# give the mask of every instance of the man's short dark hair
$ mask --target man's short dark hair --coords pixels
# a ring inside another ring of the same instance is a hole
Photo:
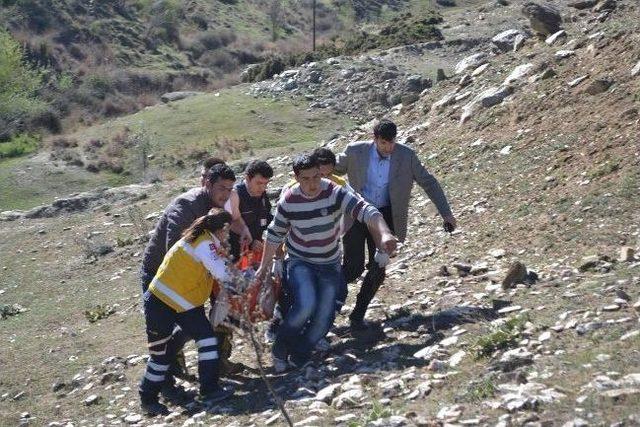
[[[213,184],[220,180],[228,180],[235,181],[236,179],[235,173],[233,171],[230,167],[223,163],[221,164],[217,164],[210,168],[207,174],[207,182]]]
[[[218,164],[225,164],[225,162],[223,159],[216,157],[209,157],[203,162],[202,167],[202,171],[201,173],[202,177],[206,177],[210,169],[214,166]]]
[[[317,159],[313,156],[307,153],[300,155],[294,159],[293,164],[293,170],[296,176],[302,171],[305,170],[318,167],[318,163]]]
[[[248,177],[250,179],[254,178],[256,175],[260,175],[265,178],[269,179],[272,178],[274,173],[272,168],[266,161],[258,160],[254,160],[249,162],[246,167],[244,172]]]
[[[374,137],[379,137],[387,141],[393,140],[397,135],[397,128],[396,124],[391,121],[387,119],[382,119],[375,124],[373,129]]]
[[[330,149],[323,147],[319,147],[312,152],[312,156],[316,158],[319,165],[326,165],[331,164],[329,165],[335,166],[336,162],[336,158],[334,153]]]

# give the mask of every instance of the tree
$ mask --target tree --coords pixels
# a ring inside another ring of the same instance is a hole
[[[0,30],[0,130],[0,140],[10,138],[18,128],[21,121],[27,116],[36,114],[44,109],[45,104],[37,96],[37,91],[42,87],[42,72],[28,64],[24,59],[23,52],[20,46],[7,31]]]
[[[272,41],[276,41],[278,36],[277,31],[278,27],[281,25],[282,15],[282,7],[281,0],[271,0],[268,15],[271,23],[272,33]]]

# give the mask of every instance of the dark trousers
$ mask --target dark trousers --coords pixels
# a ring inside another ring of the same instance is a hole
[[[368,306],[383,282],[385,277],[385,269],[378,266],[374,259],[376,247],[373,237],[365,224],[356,221],[343,238],[343,247],[344,251],[343,260],[343,271],[346,283],[351,283],[361,276],[365,268],[365,246],[368,253],[367,274],[366,274],[356,300],[356,304],[353,311],[350,316],[351,321],[363,321]],[[391,207],[387,206],[379,209],[392,232],[394,231]],[[346,285],[339,293],[339,300],[343,297],[346,299],[347,290]]]
[[[164,382],[170,366],[176,355],[173,348],[169,344],[176,324],[195,340],[198,350],[198,366],[201,394],[205,394],[218,389],[219,368],[218,339],[215,335],[204,310],[204,305],[181,313],[175,311],[147,290],[144,296],[144,304],[147,336],[150,357],[148,361],[146,370],[140,385],[140,392],[142,399],[152,401],[156,399]]]
[[[191,338],[180,326],[176,324],[172,332],[170,340],[167,343],[167,350],[169,354],[173,354],[174,356],[173,360],[170,360],[170,367],[165,376],[165,384],[172,387],[175,383],[174,374],[180,373],[185,368],[181,368],[178,358],[179,354],[184,364],[184,356],[182,352],[185,345]],[[141,271],[141,282],[143,297],[147,291],[149,286],[156,273],[152,274]]]

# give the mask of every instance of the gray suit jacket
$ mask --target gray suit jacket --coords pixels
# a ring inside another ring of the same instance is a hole
[[[446,197],[436,178],[427,171],[418,158],[414,150],[403,144],[397,143],[392,154],[389,175],[389,192],[392,211],[394,232],[400,241],[404,241],[407,233],[408,211],[410,196],[414,182],[418,183],[434,204],[442,217],[452,214]],[[347,174],[350,186],[360,195],[366,182],[370,151],[374,142],[355,142],[348,145],[344,152],[338,155],[335,169],[338,174]]]

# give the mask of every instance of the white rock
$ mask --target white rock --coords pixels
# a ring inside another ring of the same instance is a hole
[[[99,401],[100,397],[98,395],[94,394],[93,394],[89,396],[84,400],[84,404],[88,406],[91,405],[95,404]]]
[[[509,29],[498,34],[492,38],[492,43],[502,51],[505,52],[511,51],[513,49],[516,39],[518,39],[518,36],[526,38],[526,35],[522,31],[515,29]]]
[[[622,341],[623,341],[636,337],[640,335],[640,330],[634,330],[636,331],[632,331],[625,334],[619,339]]]
[[[265,425],[269,425],[273,424],[280,418],[281,414],[282,413],[278,412],[272,416],[265,421]]]
[[[481,107],[488,108],[501,103],[505,98],[513,93],[513,88],[510,86],[500,86],[498,87],[492,87],[484,91],[478,95],[471,101],[463,107],[463,112],[460,119],[460,123],[464,123],[471,118],[476,111]]]
[[[560,50],[555,53],[555,57],[559,59],[565,59],[576,54],[574,50]]]
[[[526,63],[518,66],[513,70],[505,80],[505,85],[522,79],[532,72],[531,71],[534,69],[534,64],[530,63]]]
[[[437,353],[440,347],[439,345],[433,345],[424,348],[416,352],[413,356],[415,358],[421,359],[428,360],[432,359]]]
[[[467,69],[476,68],[479,66],[488,62],[488,56],[485,52],[481,52],[469,56],[460,61],[455,67],[455,74],[460,74],[467,70]]]
[[[511,145],[508,145],[504,147],[498,152],[502,155],[506,155],[510,154],[512,147]]]
[[[450,357],[449,361],[448,362],[451,367],[456,367],[462,360],[466,354],[466,352],[461,350],[460,350]]]
[[[350,413],[345,415],[344,415],[334,418],[334,421],[337,423],[347,423],[358,418],[355,414]]]
[[[640,74],[640,60],[633,68],[631,71],[631,76],[634,77],[639,76]]]
[[[131,415],[127,415],[124,419],[125,422],[129,424],[136,424],[143,420],[143,416],[139,414],[129,414]]]
[[[332,406],[338,409],[342,409],[357,406],[361,400],[364,396],[362,389],[353,389],[342,393],[332,400]]]
[[[316,425],[320,425],[322,424],[322,420],[319,416],[315,415],[313,415],[305,419],[295,423],[294,426],[303,426]]]
[[[555,33],[549,36],[545,41],[546,44],[551,45],[555,44],[558,41],[562,38],[566,38],[567,34],[565,30],[560,30]]]
[[[551,332],[547,331],[545,331],[538,337],[538,341],[543,342],[549,340],[551,337]]]
[[[341,384],[332,384],[318,391],[316,395],[316,400],[321,401],[326,403],[330,403],[337,393],[338,389],[340,388]]]
[[[588,75],[584,75],[568,82],[568,86],[573,87],[577,86],[578,85],[584,81],[589,77]]]
[[[523,46],[526,40],[526,36],[522,35],[517,35],[514,41],[513,47],[513,51],[516,52]]]
[[[498,259],[503,257],[506,255],[506,251],[503,249],[492,249],[489,251],[489,255],[490,255],[493,257]]]
[[[487,63],[483,64],[474,69],[471,74],[472,77],[475,77],[483,73],[489,66],[489,65],[490,64]]]
[[[458,336],[453,336],[446,338],[439,342],[442,347],[449,347],[456,344],[458,341]]]
[[[449,422],[453,422],[457,421],[462,414],[463,408],[461,405],[453,405],[451,406],[447,406],[442,408],[437,414],[437,418]]]
[[[518,305],[512,305],[514,306],[509,306],[501,309],[499,310],[498,311],[499,314],[505,314],[522,310],[522,307]]]

